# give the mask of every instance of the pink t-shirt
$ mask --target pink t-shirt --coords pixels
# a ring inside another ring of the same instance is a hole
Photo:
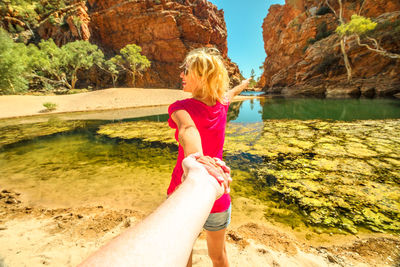
[[[185,110],[189,113],[199,132],[202,142],[203,155],[220,158],[222,160],[226,121],[229,103],[224,105],[218,102],[213,106],[209,106],[198,100],[191,98],[178,101],[170,105],[168,111],[170,117],[168,121],[170,127],[176,129],[175,138],[179,143],[178,137],[179,132],[175,123],[171,117],[172,113],[178,110]],[[179,144],[178,155],[177,162],[172,174],[172,178],[167,193],[169,195],[180,185],[183,172],[182,161],[184,158],[184,152],[182,146]],[[229,208],[231,201],[229,194],[225,194],[217,200],[216,200],[210,213],[223,212]]]

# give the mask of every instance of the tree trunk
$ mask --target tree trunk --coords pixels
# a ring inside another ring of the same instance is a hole
[[[352,69],[349,61],[348,56],[345,49],[345,41],[343,36],[340,41],[341,52],[342,52],[346,69],[347,71],[347,78],[348,82],[351,82],[352,78]]]
[[[7,79],[9,84],[10,84],[10,88],[11,87],[14,94],[15,94],[15,89],[12,83],[9,78]]]
[[[348,56],[345,49],[345,37],[341,37],[340,43],[341,51],[343,55],[345,65],[347,72],[347,78],[348,82],[351,82],[352,78],[352,69],[349,60]],[[343,11],[342,0],[338,0],[340,8],[339,11],[339,20],[341,25],[344,24],[343,15]]]
[[[76,71],[75,70],[72,74],[71,81],[71,89],[75,89],[75,85],[77,81],[78,80],[76,75]]]

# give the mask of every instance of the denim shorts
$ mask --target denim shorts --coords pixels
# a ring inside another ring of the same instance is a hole
[[[214,213],[210,213],[203,227],[205,229],[209,231],[218,231],[227,228],[227,227],[230,223],[231,217],[231,204],[228,209],[222,212]]]

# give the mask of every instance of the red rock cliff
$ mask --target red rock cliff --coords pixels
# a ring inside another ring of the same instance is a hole
[[[136,44],[142,47],[143,53],[151,62],[151,69],[145,72],[143,76],[138,78],[136,86],[151,87],[163,87],[176,88],[180,86],[179,67],[187,53],[194,48],[206,46],[215,46],[219,49],[226,61],[231,78],[237,83],[239,75],[239,69],[227,56],[227,34],[223,10],[218,10],[216,6],[205,0],[188,1],[184,0],[142,0],[138,1],[116,0],[101,1],[97,0],[88,0],[88,7],[91,20],[89,26],[92,34],[90,40],[98,45],[111,54],[115,53],[128,44]]]
[[[39,24],[37,31],[40,37],[44,39],[51,38],[60,46],[68,42],[83,39],[96,44],[104,51],[107,56],[112,56],[128,44],[136,44],[142,47],[142,52],[151,62],[151,67],[142,76],[137,77],[135,86],[130,81],[129,76],[120,80],[120,85],[125,86],[176,88],[180,87],[180,66],[186,54],[192,49],[207,46],[214,46],[218,48],[223,56],[233,85],[239,82],[240,72],[237,66],[227,57],[227,33],[223,10],[218,10],[216,6],[205,0],[93,0],[81,1],[77,0],[62,10],[58,10]],[[88,77],[90,81],[83,82],[83,87],[93,83],[98,87],[112,86],[110,77],[99,70],[92,69],[91,71],[79,74],[81,81]]]
[[[325,1],[311,0],[287,0],[285,5],[274,5],[270,7],[269,12],[262,25],[263,29],[264,45],[267,57],[264,63],[264,72],[258,85],[268,92],[280,92],[286,95],[314,95],[331,97],[354,96],[389,96],[400,92],[400,60],[387,58],[357,45],[355,38],[349,38],[346,43],[346,48],[353,71],[353,79],[351,83],[347,82],[346,70],[340,48],[338,35],[334,31],[338,25],[338,20],[334,13],[330,11],[318,16],[321,7],[325,6]],[[400,19],[400,2],[396,0],[374,0],[356,1],[344,1],[343,15],[345,21],[349,21],[352,14],[360,14],[382,23],[391,23],[396,26]],[[389,51],[400,54],[400,37],[398,31],[389,27],[375,33],[382,46]],[[338,2],[334,0],[328,1],[334,10],[338,12],[339,8]]]

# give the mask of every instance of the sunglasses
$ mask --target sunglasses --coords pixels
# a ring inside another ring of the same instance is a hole
[[[187,67],[186,65],[183,70],[184,75],[187,76],[189,72],[188,68]]]

